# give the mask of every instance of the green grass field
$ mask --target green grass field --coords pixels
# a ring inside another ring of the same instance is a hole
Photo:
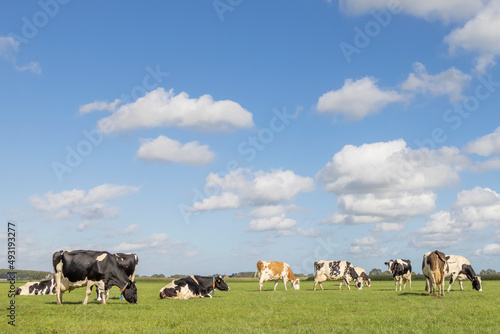
[[[483,281],[483,292],[473,291],[469,282],[464,282],[465,292],[458,291],[458,283],[444,298],[430,297],[424,291],[425,282],[414,280],[412,291],[394,292],[394,282],[373,282],[371,288],[338,290],[338,282],[324,282],[325,291],[312,291],[313,281],[301,282],[300,292],[289,288],[285,292],[280,282],[276,292],[272,292],[273,282],[264,284],[265,292],[258,292],[258,281],[226,280],[231,289],[227,292],[216,292],[213,299],[181,300],[159,300],[159,291],[168,281],[138,281],[139,301],[135,306],[118,299],[119,291],[116,287],[111,290],[109,303],[105,305],[95,302],[95,293],[87,306],[81,305],[86,290],[82,288],[63,294],[63,305],[56,305],[56,296],[16,296],[15,301],[17,306],[15,328],[7,324],[8,310],[3,306],[1,333],[203,333],[207,332],[242,333],[280,332],[285,333],[317,333],[321,332],[352,333],[500,333],[500,281]],[[0,291],[6,301],[3,305],[8,306],[8,283],[1,282]]]

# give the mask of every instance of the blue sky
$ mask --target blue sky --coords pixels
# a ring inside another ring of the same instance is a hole
[[[51,270],[51,253],[61,249],[88,249],[138,253],[140,260],[138,275],[205,274],[253,271],[258,260],[287,261],[296,273],[311,273],[314,260],[347,260],[368,270],[382,268],[388,259],[403,258],[412,260],[418,273],[422,254],[435,249],[467,257],[477,271],[490,268],[500,271],[500,125],[497,113],[500,102],[500,72],[497,64],[500,53],[500,1],[322,1],[247,1],[117,2],[44,0],[19,3],[10,1],[0,5],[1,171],[0,217],[17,225],[17,268]],[[0,237],[6,242],[6,227]]]

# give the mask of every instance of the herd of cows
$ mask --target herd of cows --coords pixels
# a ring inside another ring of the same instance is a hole
[[[135,275],[138,263],[137,254],[123,253],[112,254],[108,252],[83,250],[73,251],[62,250],[54,253],[52,262],[54,270],[54,275],[51,279],[39,282],[29,282],[15,290],[17,295],[56,295],[57,304],[62,304],[62,293],[81,287],[86,287],[86,296],[82,304],[86,305],[94,285],[95,286],[98,300],[105,304],[112,286],[117,286],[121,291],[123,298],[130,303],[137,303],[137,288],[135,282]],[[476,275],[470,263],[465,257],[454,255],[447,255],[437,250],[424,254],[422,264],[422,271],[426,279],[426,289],[431,295],[435,295],[438,287],[440,296],[444,296],[444,286],[445,278],[450,277],[449,292],[453,283],[458,279],[463,292],[462,280],[471,280],[473,289],[482,292],[482,285],[481,278]],[[161,299],[190,299],[207,297],[211,298],[214,290],[229,291],[230,289],[221,276],[204,276],[192,275],[180,279],[174,280],[161,289],[159,295]],[[350,291],[350,281],[354,281],[357,288],[361,290],[364,285],[371,287],[371,281],[363,268],[355,267],[348,261],[314,261],[314,291],[318,283],[323,291],[322,283],[327,280],[340,280],[339,290],[344,282]],[[291,282],[292,288],[300,290],[300,281],[295,276],[287,263],[275,261],[258,261],[256,274],[259,278],[259,290],[263,292],[263,283],[267,281],[275,281],[274,291],[279,281],[283,282],[285,290],[287,290],[287,282]],[[411,288],[412,265],[410,260],[396,259],[385,263],[388,267],[388,271],[393,275],[396,290],[406,289],[406,283]]]

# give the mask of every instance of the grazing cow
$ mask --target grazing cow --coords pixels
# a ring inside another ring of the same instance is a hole
[[[399,282],[399,290],[401,291],[403,285],[403,290],[407,289],[406,288],[406,283],[409,282],[409,288],[411,291],[411,281],[412,271],[411,260],[406,260],[399,259],[395,260],[391,260],[388,262],[383,263],[388,266],[388,271],[393,274],[393,277],[395,281],[395,290],[398,290],[398,284]]]
[[[424,254],[423,258],[422,267],[422,271],[426,279],[426,286],[428,286],[430,295],[435,295],[436,289],[437,284],[439,288],[439,295],[444,297],[444,279],[445,271],[448,270],[446,260],[445,254],[437,250]]]
[[[20,287],[16,289],[16,295],[55,295],[55,282],[53,278],[39,282],[29,282]]]
[[[318,282],[322,290],[323,290],[322,282],[329,280],[340,280],[339,291],[342,286],[342,282],[344,282],[350,291],[349,281],[354,280],[356,281],[356,286],[358,289],[362,289],[363,283],[362,279],[356,272],[353,265],[349,262],[345,261],[329,261],[319,260],[314,262],[314,268],[315,272],[314,279],[314,285],[313,289],[315,292]]]
[[[116,253],[112,255],[114,255],[118,261],[118,263],[122,268],[128,276],[131,281],[135,281],[135,276],[138,263],[138,258],[136,254],[128,253]],[[101,293],[98,287],[96,287],[97,297],[97,301],[101,301]],[[106,299],[109,300],[109,289],[106,294]]]
[[[57,304],[62,304],[62,293],[84,286],[87,286],[86,296],[82,304],[87,305],[88,298],[91,293],[91,287],[95,285],[104,293],[114,285],[120,288],[125,299],[130,303],[137,303],[137,289],[135,283],[131,281],[112,253],[100,251],[77,250],[79,251],[58,251],[53,254],[54,277],[56,282],[56,290]],[[106,304],[106,298],[102,298],[102,303]]]
[[[168,284],[160,290],[160,299],[177,299],[184,300],[189,299],[206,298],[204,297],[212,298],[211,292],[216,289],[222,291],[229,291],[230,289],[219,274],[217,277],[192,275],[190,276],[175,280]]]
[[[367,287],[371,287],[371,280],[366,273],[366,272],[363,268],[359,267],[354,267],[354,269],[358,275],[362,280]]]
[[[462,256],[452,255],[447,255],[446,258],[448,266],[448,269],[445,273],[445,278],[450,277],[450,281],[449,286],[447,290],[449,292],[453,283],[458,279],[459,280],[460,290],[463,291],[462,280],[468,279],[472,282],[472,286],[473,290],[482,291],[482,282],[480,276],[476,275],[470,263],[466,258]]]
[[[255,277],[258,273],[259,281],[259,291],[263,291],[263,283],[267,281],[275,281],[274,290],[275,292],[278,282],[278,281],[282,281],[284,285],[285,290],[287,290],[287,282],[290,281],[292,286],[295,290],[300,290],[300,283],[299,279],[295,277],[288,264],[283,262],[273,261],[257,261],[257,271],[254,276]]]

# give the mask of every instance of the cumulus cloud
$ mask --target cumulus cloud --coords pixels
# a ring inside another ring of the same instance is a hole
[[[274,170],[267,173],[263,171],[252,172],[251,170],[243,168],[239,168],[230,172],[226,175],[222,177],[212,172],[206,179],[206,187],[212,189],[217,189],[220,193],[220,195],[211,196],[200,202],[195,202],[191,209],[193,211],[203,211],[233,208],[241,208],[255,206],[259,206],[276,205],[282,203],[288,202],[295,198],[299,193],[313,191],[315,187],[313,178],[308,177],[304,177],[297,175],[291,170],[284,171],[280,170]]]
[[[395,141],[366,144],[359,146],[346,145],[341,151],[335,154],[333,158],[317,175],[317,179],[325,184],[325,190],[337,194],[337,205],[340,211],[333,214],[325,223],[342,224],[380,223],[385,222],[394,223],[401,220],[405,220],[434,210],[436,197],[434,189],[449,187],[458,183],[459,177],[458,172],[469,165],[469,160],[461,155],[456,148],[443,147],[438,150],[431,150],[424,148],[414,150],[406,146],[406,142],[400,139]]]
[[[449,35],[445,37],[445,41],[449,44],[452,53],[457,49],[461,48],[467,51],[477,53],[476,64],[476,68],[479,73],[483,73],[488,66],[494,64],[494,58],[500,54],[500,36],[497,31],[500,31],[500,1],[493,0],[488,3],[477,15],[465,23],[463,27],[454,30]]]
[[[40,65],[36,62],[31,62],[26,65],[17,65],[17,54],[19,51],[19,42],[14,39],[15,38],[4,36],[0,36],[0,58],[8,61],[13,64],[15,69],[19,71],[30,71],[37,74],[41,74],[41,69]]]
[[[428,248],[453,246],[460,243],[468,233],[490,229],[497,229],[500,224],[500,195],[494,191],[488,188],[475,187],[469,190],[463,190],[457,194],[457,200],[453,207],[448,210],[438,212],[432,215],[426,222],[424,227],[418,230],[411,236],[413,245],[417,247]]]
[[[332,90],[322,95],[319,99],[317,105],[318,112],[326,114],[337,115],[342,115],[351,121],[358,121],[371,114],[377,113],[389,103],[404,101],[404,96],[393,90],[382,90],[377,87],[376,83],[376,79],[369,77],[365,77],[356,81],[348,79],[344,82],[344,86],[338,90]]]
[[[80,115],[88,113],[95,111],[101,111],[106,110],[110,112],[113,112],[121,102],[121,100],[117,99],[116,98],[113,102],[99,101],[94,102],[80,106],[79,109],[79,113]]]
[[[348,252],[354,255],[358,255],[370,257],[376,257],[385,255],[387,251],[387,247],[382,246],[377,238],[373,236],[366,236],[368,237],[355,238],[351,245]]]
[[[138,232],[140,229],[138,225],[136,224],[132,224],[128,226],[120,233],[123,234],[132,234]]]
[[[284,217],[286,215],[281,215],[279,216],[269,217],[257,219],[250,221],[248,228],[249,231],[258,231],[283,230],[288,230],[292,228],[296,225],[296,221],[292,219]]]
[[[431,0],[423,0],[419,1],[407,0],[401,0],[394,2],[383,0],[340,0],[339,3],[340,10],[344,13],[350,15],[362,15],[367,14],[373,11],[384,10],[390,9],[392,13],[402,13],[429,20],[440,20],[445,22],[456,21],[460,21],[471,17],[484,8],[483,0],[443,0],[439,1]]]
[[[120,209],[114,207],[110,207],[105,203],[113,199],[135,193],[139,191],[140,187],[109,184],[103,184],[87,191],[75,189],[58,193],[49,192],[42,196],[34,195],[29,198],[29,202],[34,209],[38,211],[47,213],[51,219],[66,219],[75,216],[89,220],[117,218]],[[85,228],[89,226],[88,223],[80,227]]]
[[[481,249],[476,250],[474,253],[476,255],[492,255],[497,256],[495,255],[500,255],[500,244],[488,244]]]
[[[98,128],[106,128],[113,132],[140,128],[165,127],[193,128],[205,131],[232,131],[239,128],[247,128],[253,126],[252,114],[235,102],[228,100],[214,101],[210,95],[204,95],[198,98],[191,98],[184,91],[175,96],[173,90],[166,91],[160,87],[133,102],[121,106],[109,116],[98,121]]]
[[[404,224],[394,223],[388,223],[382,222],[384,223],[379,223],[375,224],[375,227],[371,230],[374,232],[400,232],[404,231],[405,227]]]
[[[478,138],[466,144],[463,149],[467,153],[476,154],[482,156],[489,156],[495,154],[500,154],[500,126],[494,132],[484,136]]]
[[[171,241],[169,236],[165,233],[154,233],[146,237],[125,241],[118,245],[112,248],[112,252],[132,252],[153,253],[161,255],[172,255],[182,259],[194,258],[199,252],[187,242],[175,241]]]
[[[434,96],[449,95],[450,102],[457,102],[463,98],[462,93],[463,87],[470,82],[471,76],[464,73],[454,67],[435,75],[428,74],[426,68],[423,64],[416,62],[413,66],[414,72],[409,75],[407,79],[402,85],[403,90],[418,92],[423,94],[428,93],[432,94]]]
[[[178,141],[174,140],[162,135],[161,135],[155,139],[141,139],[141,145],[137,153],[137,157],[148,162],[152,162],[156,161],[170,163],[183,163],[193,165],[199,165],[208,163],[213,161],[215,154],[211,151],[207,145],[200,145],[198,141],[194,141],[183,144]]]

